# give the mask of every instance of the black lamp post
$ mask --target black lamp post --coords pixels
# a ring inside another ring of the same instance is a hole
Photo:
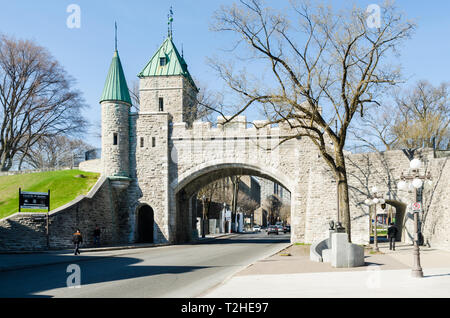
[[[430,185],[431,181],[431,175],[429,171],[427,174],[420,174],[421,161],[418,159],[413,159],[410,163],[410,168],[407,174],[401,173],[400,180],[397,185],[398,189],[403,190],[414,188],[415,193],[414,200],[418,202],[417,190],[423,186],[423,181],[426,180]],[[419,233],[419,214],[420,210],[413,210],[414,216],[414,233],[415,235],[414,240],[413,261],[412,276],[417,278],[423,277],[423,272],[420,263]],[[406,181],[411,181],[409,186]]]
[[[365,200],[365,203],[370,206],[374,206],[374,249],[375,251],[379,251],[377,235],[377,226],[378,228],[377,222],[377,218],[376,205],[379,204],[385,204],[385,201],[382,194],[380,194],[378,188],[373,186],[372,191],[372,196]]]

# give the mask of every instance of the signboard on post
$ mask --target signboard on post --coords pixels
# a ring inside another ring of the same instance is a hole
[[[19,189],[19,212],[21,212],[21,209],[46,209],[50,212],[50,191],[49,189],[47,193],[37,192],[22,192],[20,188]]]
[[[421,212],[422,210],[422,206],[420,202],[415,202],[414,204],[413,202],[412,208],[413,212]]]

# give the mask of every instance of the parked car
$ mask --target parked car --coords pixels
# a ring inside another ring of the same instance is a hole
[[[257,225],[253,226],[253,231],[256,232],[260,232],[261,230],[261,226]]]
[[[267,235],[274,234],[278,235],[279,234],[278,227],[274,225],[270,225],[267,229]]]
[[[291,230],[290,225],[286,225],[285,227],[284,225],[284,232],[286,233],[290,233]]]
[[[278,232],[282,232],[285,233],[284,227],[280,224],[276,225],[275,224],[276,228],[277,226]]]

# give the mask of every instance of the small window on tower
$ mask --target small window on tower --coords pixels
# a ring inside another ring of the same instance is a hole
[[[162,97],[160,97],[159,100],[159,111],[162,111],[160,112],[164,111],[164,101]]]
[[[154,137],[152,137],[152,147],[155,147],[156,145],[156,138]]]
[[[140,147],[144,147],[144,137],[140,137]]]
[[[165,66],[167,61],[166,62],[166,57],[160,57],[160,66]]]
[[[113,145],[117,145],[118,143],[118,135],[119,134],[115,133],[113,135]]]

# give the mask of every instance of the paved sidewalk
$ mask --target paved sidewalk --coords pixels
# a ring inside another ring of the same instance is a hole
[[[231,278],[204,296],[222,298],[232,297],[241,298],[284,298],[297,297],[301,298],[318,297],[344,298],[349,297],[359,298],[378,297],[424,297],[445,298],[450,297],[450,252],[425,247],[421,247],[421,262],[425,278],[411,278],[411,266],[413,261],[412,246],[399,244],[396,251],[389,251],[388,245],[381,243],[379,253],[374,253],[367,249],[365,255],[366,266],[354,268],[334,268],[328,263],[318,263],[309,260],[309,246],[294,245],[278,254],[255,263]]]
[[[161,244],[138,243],[134,244],[113,246],[80,248],[81,254],[77,256],[73,255],[73,250],[56,250],[33,252],[18,252],[4,253],[0,254],[0,272],[20,269],[33,268],[39,266],[86,261],[102,258],[115,256],[119,250],[120,254],[126,254],[130,249],[159,248],[169,246],[169,244]],[[236,235],[235,233],[227,234],[216,234],[208,235],[204,238],[200,238],[193,244],[197,243],[206,242],[215,239],[225,238]]]

